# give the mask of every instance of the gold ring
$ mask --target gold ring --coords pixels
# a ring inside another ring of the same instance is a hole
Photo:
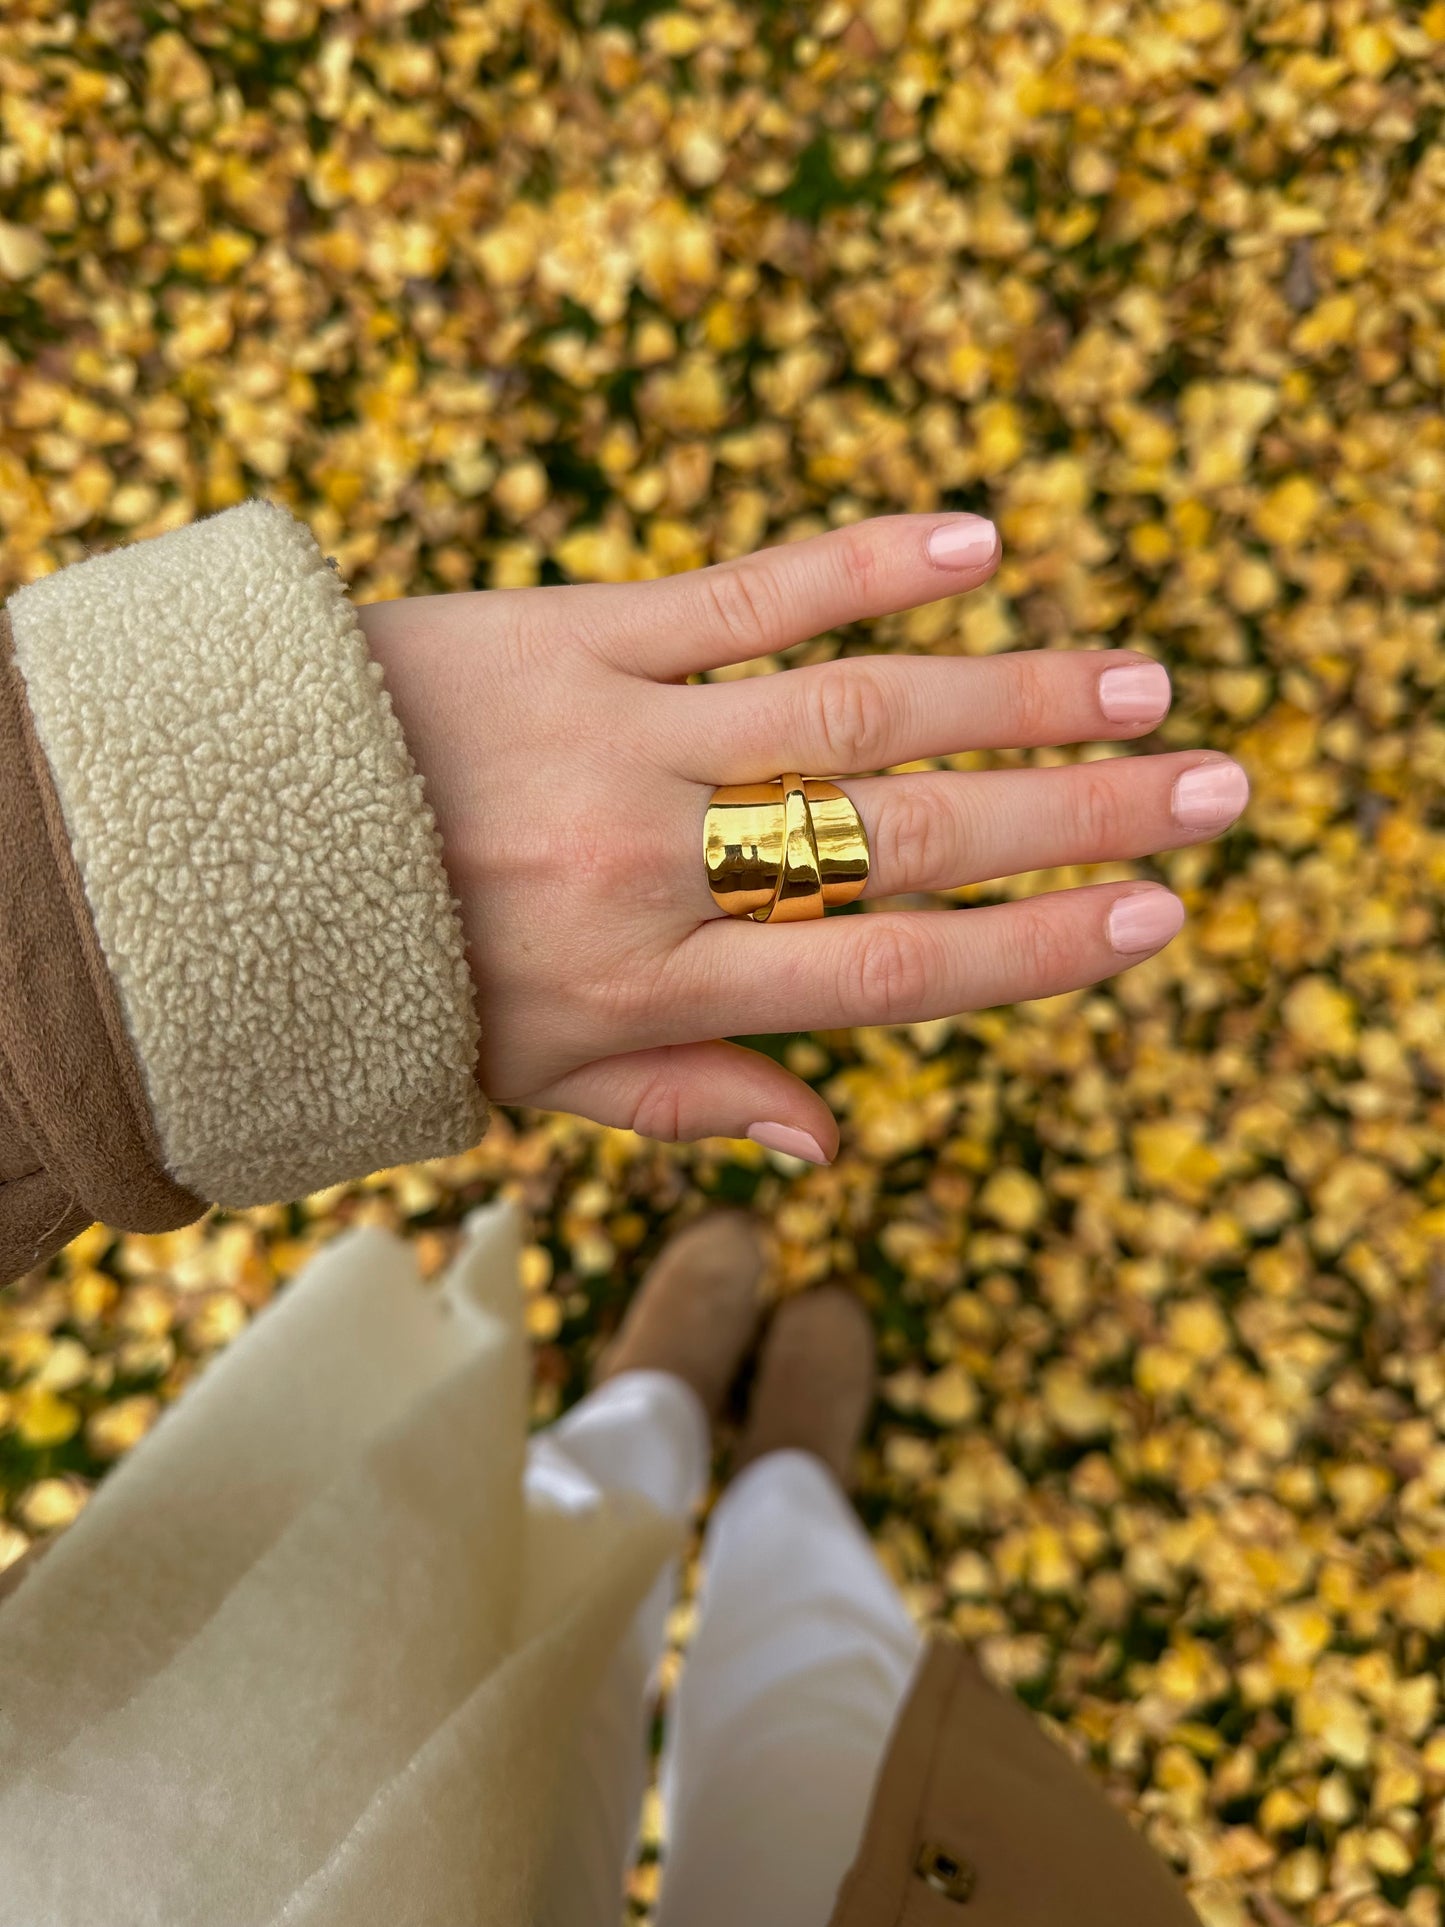
[[[782,858],[774,895],[766,909],[754,913],[755,922],[785,922],[809,920],[823,916],[824,906],[821,875],[811,813],[800,773],[791,773],[780,778],[784,815],[784,836]]]
[[[825,909],[852,902],[863,893],[869,874],[869,850],[861,819],[850,799],[832,783],[789,773],[768,782],[718,787],[711,796],[704,824],[704,857],[709,890],[725,914],[762,922],[808,920],[823,916]]]

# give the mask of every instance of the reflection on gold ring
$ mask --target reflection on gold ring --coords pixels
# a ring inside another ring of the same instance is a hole
[[[767,782],[718,787],[710,799],[704,826],[704,858],[709,890],[725,914],[761,921],[789,921],[820,916],[824,909],[855,901],[865,890],[869,872],[868,840],[854,804],[837,786],[821,779],[802,779],[790,774]]]

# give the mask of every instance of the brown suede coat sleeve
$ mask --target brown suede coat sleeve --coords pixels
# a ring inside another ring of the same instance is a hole
[[[100,950],[44,754],[37,742],[21,676],[13,660],[9,618],[0,609],[0,1285],[11,1281],[44,1261],[96,1218],[131,1231],[160,1231],[187,1224],[204,1214],[208,1203],[172,1181],[164,1171],[137,1061],[127,1039],[113,980]]]

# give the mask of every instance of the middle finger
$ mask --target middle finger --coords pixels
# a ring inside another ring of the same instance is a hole
[[[975,749],[1050,746],[1135,738],[1156,727],[1170,706],[1168,671],[1149,658],[1122,652],[1047,650],[969,659],[881,655],[853,657],[728,683],[674,687],[659,692],[666,704],[677,773],[713,785],[765,780],[787,769],[820,775],[860,774],[901,763]]]

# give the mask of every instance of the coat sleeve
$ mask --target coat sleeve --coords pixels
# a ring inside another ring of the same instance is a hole
[[[476,1081],[479,1029],[460,916],[423,786],[341,581],[307,528],[282,507],[254,500],[177,531],[83,561],[15,592],[0,617],[0,1284],[43,1262],[90,1221],[153,1232],[191,1223],[213,1204],[236,1208],[290,1199],[394,1164],[461,1152],[485,1132],[487,1105]]]

